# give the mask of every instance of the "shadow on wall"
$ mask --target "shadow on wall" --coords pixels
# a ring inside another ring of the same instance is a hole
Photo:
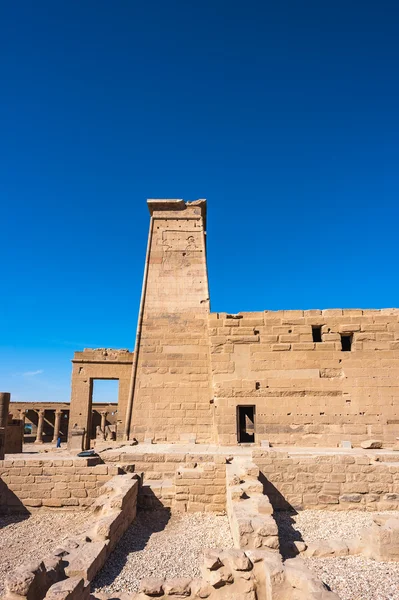
[[[143,550],[146,546],[152,534],[164,530],[170,518],[170,510],[163,507],[161,509],[149,510],[139,509],[135,520],[122,537],[102,569],[97,575],[93,582],[91,587],[92,591],[112,584],[117,576],[121,573],[127,561],[129,554]]]
[[[288,502],[277,488],[266,478],[264,474],[260,472],[259,479],[263,486],[263,493],[268,496],[273,508],[274,513],[273,515],[277,525],[280,549],[280,552],[284,560],[295,557],[299,554],[298,548],[296,547],[295,542],[302,542],[304,541],[300,532],[294,527],[295,522],[292,517],[298,513],[292,505]]]
[[[274,511],[296,511],[293,507],[284,497],[280,492],[265,476],[261,471],[259,475],[259,480],[263,486],[263,494],[268,496],[269,500],[273,507]]]
[[[283,560],[293,558],[299,554],[299,551],[295,543],[298,542],[304,542],[301,532],[295,529],[295,523],[293,516],[298,513],[294,510],[289,511],[280,511],[274,514],[274,516],[278,529],[278,533],[280,545],[280,552]]]
[[[20,500],[8,487],[3,480],[0,479],[0,515],[6,515],[13,514],[18,515],[19,518],[15,520],[22,520],[28,518],[30,515],[30,513]]]

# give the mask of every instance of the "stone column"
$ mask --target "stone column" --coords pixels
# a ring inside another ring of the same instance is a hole
[[[54,433],[52,443],[56,443],[59,436],[60,430],[60,426],[62,414],[62,410],[56,410],[55,412],[55,416]]]
[[[0,392],[0,460],[4,460],[5,448],[5,441],[6,429],[8,421],[9,406],[10,400],[10,393]]]
[[[106,421],[107,413],[108,415],[107,411],[101,411],[101,425],[100,427],[103,434],[105,434]]]
[[[42,437],[43,433],[44,421],[44,409],[39,409],[41,410],[37,410],[38,416],[38,420],[37,433],[35,443],[43,443]]]

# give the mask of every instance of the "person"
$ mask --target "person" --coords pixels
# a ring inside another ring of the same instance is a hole
[[[60,435],[57,439],[56,448],[61,448],[61,438]]]

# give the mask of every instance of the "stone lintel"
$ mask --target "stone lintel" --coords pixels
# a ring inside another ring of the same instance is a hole
[[[82,351],[75,351],[72,361],[74,363],[110,363],[110,362],[127,364],[132,363],[133,359],[134,353],[126,349],[97,348],[97,349],[86,348]]]

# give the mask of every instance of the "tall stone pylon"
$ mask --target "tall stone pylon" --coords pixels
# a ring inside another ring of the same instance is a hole
[[[174,442],[194,439],[200,443],[213,441],[213,407],[211,403],[211,393],[208,324],[209,306],[209,293],[206,260],[205,225],[206,213],[206,200],[189,201],[169,200],[147,200],[151,217],[146,262],[136,340],[136,350],[133,364],[132,381],[125,423],[125,438],[149,439]]]

